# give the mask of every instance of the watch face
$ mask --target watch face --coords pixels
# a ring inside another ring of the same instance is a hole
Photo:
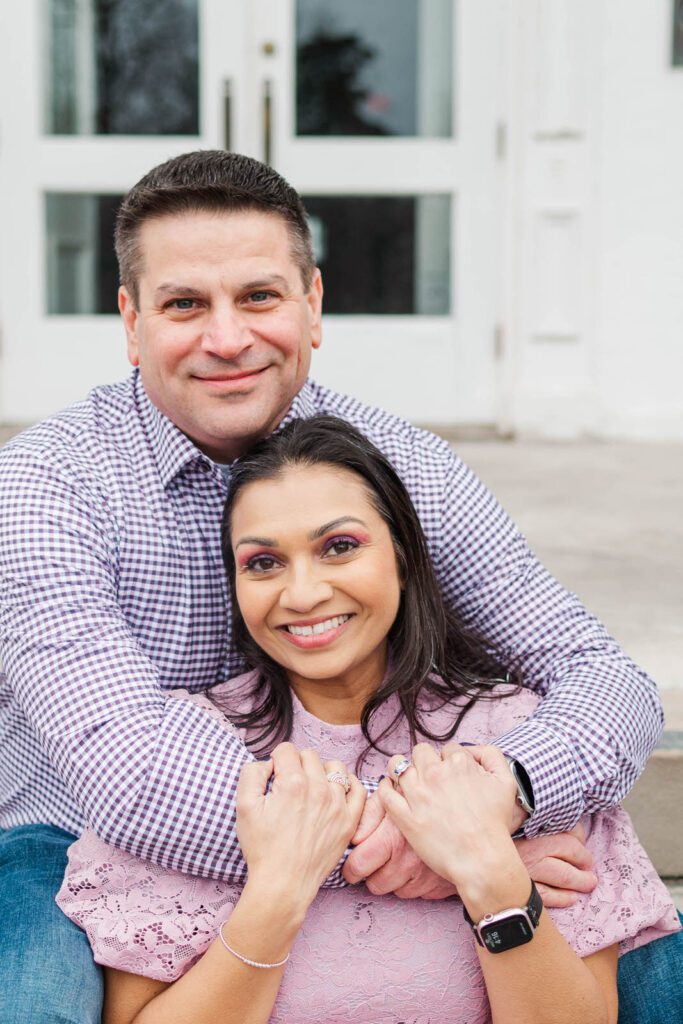
[[[515,947],[529,942],[533,937],[533,930],[525,914],[514,914],[500,920],[486,924],[480,925],[480,934],[483,942],[487,949],[492,953],[502,952]]]

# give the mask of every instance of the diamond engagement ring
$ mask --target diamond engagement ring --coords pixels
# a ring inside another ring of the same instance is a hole
[[[398,782],[399,778],[412,766],[412,761],[405,757],[399,760],[392,770],[392,774],[394,778],[394,782]]]
[[[350,781],[348,776],[338,771],[332,771],[327,774],[327,781],[337,783],[344,787],[345,794],[348,794],[350,787]]]

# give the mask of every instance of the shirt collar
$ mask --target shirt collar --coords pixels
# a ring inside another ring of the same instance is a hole
[[[281,429],[294,419],[300,418],[305,419],[310,418],[316,414],[316,409],[313,394],[313,383],[309,378],[304,383],[301,389],[294,398],[288,411],[279,425],[277,429]]]
[[[209,461],[197,446],[169,419],[156,407],[147,394],[142,383],[139,368],[133,371],[133,383],[137,405],[143,427],[148,437],[159,471],[163,488],[167,486],[184,467],[197,460]],[[288,423],[297,418],[309,418],[316,414],[312,383],[309,378],[304,384],[300,391],[293,399],[289,409],[277,429],[281,429]]]
[[[165,489],[184,467],[197,460],[208,461],[204,455],[182,431],[156,407],[147,394],[142,383],[139,370],[135,369],[134,374],[134,390],[141,421],[150,443],[151,448],[157,464],[162,484]]]

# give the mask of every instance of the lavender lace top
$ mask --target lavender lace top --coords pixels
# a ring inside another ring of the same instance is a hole
[[[292,951],[271,1017],[272,1024],[340,1024],[351,1020],[387,1024],[485,1024],[491,1018],[471,930],[464,921],[458,899],[444,901],[402,900],[392,896],[375,897],[362,886],[321,890],[311,906]],[[96,962],[171,983],[199,960],[240,897],[240,887],[210,879],[200,879],[166,869],[105,844],[89,828],[70,849],[67,872],[56,902],[87,933]],[[599,883],[593,893],[581,897],[572,908],[550,911],[557,926],[580,957],[619,942],[621,953],[680,929],[677,913],[668,893],[636,837],[627,813],[618,808],[585,817]],[[535,708],[539,699],[526,690],[516,695],[478,702],[466,715],[455,738],[462,742],[485,743],[523,721]],[[293,743],[316,749],[324,760],[339,758],[352,768],[367,744],[358,726],[332,726],[315,718],[295,699]],[[231,723],[205,696],[176,691],[176,699],[191,700],[232,731]],[[425,710],[430,727],[441,732],[457,710],[456,705]],[[396,727],[387,748],[396,752],[409,751],[408,729],[403,723]],[[387,758],[372,750],[365,763],[364,775],[379,778]],[[214,688],[215,695],[233,694],[252,680],[250,674]],[[377,728],[391,719],[397,706],[390,702],[380,710]]]

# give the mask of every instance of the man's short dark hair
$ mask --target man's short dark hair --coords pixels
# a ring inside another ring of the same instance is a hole
[[[196,212],[236,212],[251,210],[278,215],[285,221],[290,235],[292,255],[300,270],[304,291],[310,290],[315,266],[310,232],[304,206],[297,192],[272,168],[250,157],[220,150],[192,151],[171,159],[149,171],[125,196],[117,214],[115,241],[120,281],[127,289],[136,307],[139,301],[138,281],[143,267],[139,240],[140,227],[146,221],[158,217]]]

